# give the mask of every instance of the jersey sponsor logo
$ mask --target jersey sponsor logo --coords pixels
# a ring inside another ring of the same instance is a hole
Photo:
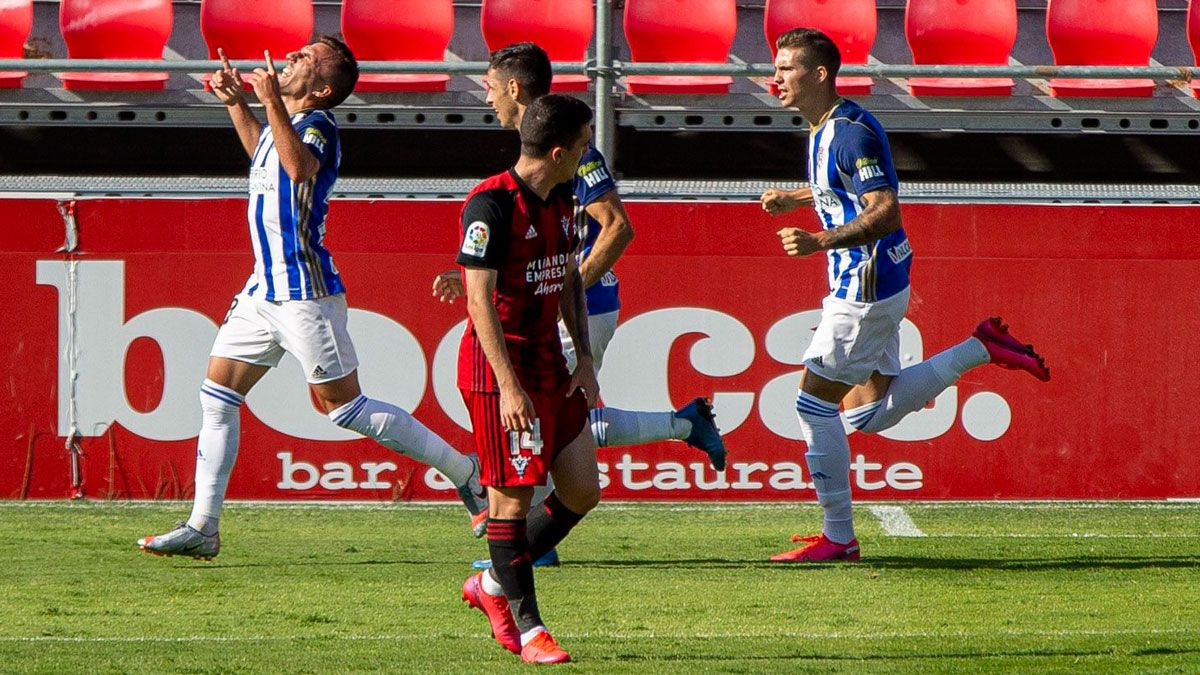
[[[568,254],[556,254],[532,261],[527,265],[525,280],[527,284],[538,283],[533,295],[544,295],[562,291],[564,287],[563,281],[567,272],[567,266]]]
[[[887,250],[887,254],[893,263],[898,264],[912,255],[912,250],[909,242],[907,239]]]
[[[617,286],[618,281],[617,277],[613,271],[611,269],[601,277],[600,284],[605,287]]]
[[[466,231],[461,249],[461,253],[469,256],[481,258],[485,256],[490,236],[490,230],[488,224],[482,221],[475,221],[470,224]]]
[[[272,180],[272,173],[266,166],[260,167],[252,167],[250,171],[249,180],[249,193],[254,194],[271,193],[275,192],[277,188],[274,180]]]
[[[837,209],[840,205],[840,201],[834,192],[824,189],[818,185],[814,184],[811,186],[813,193],[814,201],[818,208],[823,211],[832,211]]]
[[[856,160],[856,167],[858,170],[858,174],[860,181],[866,181],[871,179],[884,177],[884,173],[877,158],[869,157],[863,157]]]
[[[610,176],[606,169],[599,160],[583,164],[578,168],[577,175],[582,178],[589,188],[594,187],[602,182],[606,180],[610,180]]]
[[[533,239],[537,237],[538,233],[534,225],[530,223],[530,226],[525,236],[525,240]]]
[[[302,141],[306,144],[314,146],[319,152],[324,153],[327,142],[326,137],[316,128],[311,127],[306,129]]]

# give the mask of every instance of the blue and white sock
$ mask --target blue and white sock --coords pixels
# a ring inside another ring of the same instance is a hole
[[[855,428],[868,433],[877,433],[895,425],[907,415],[922,408],[947,388],[955,383],[966,371],[990,361],[986,349],[978,339],[972,337],[959,344],[935,355],[924,361],[904,369],[892,381],[884,397],[878,401],[845,411],[846,418]]]
[[[850,466],[849,445],[838,411],[838,404],[825,401],[802,391],[798,395],[796,405],[803,437],[808,447],[805,458],[819,501],[824,511],[824,522],[823,531],[826,537],[837,543],[847,543],[855,538],[853,523],[849,470]]]
[[[337,425],[372,439],[390,449],[437,469],[458,487],[465,484],[470,478],[474,465],[468,456],[460,453],[407,412],[391,404],[361,395],[348,403],[330,412],[328,416]]]
[[[202,424],[197,444],[194,505],[187,524],[207,535],[216,534],[229,478],[236,460],[240,434],[240,409],[245,397],[233,390],[205,378],[200,389],[200,402],[202,409]]]
[[[653,412],[629,411],[608,407],[600,407],[592,410],[590,416],[593,433],[599,447],[618,447],[635,445],[664,440],[685,440],[691,432],[691,425],[690,421],[676,417],[673,412]]]

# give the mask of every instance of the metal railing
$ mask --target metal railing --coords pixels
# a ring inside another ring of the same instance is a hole
[[[615,115],[613,97],[617,78],[631,75],[719,75],[749,77],[771,77],[774,73],[773,64],[709,63],[625,63],[612,58],[611,1],[596,1],[596,60],[586,62],[560,62],[555,65],[558,72],[587,74],[595,81],[595,143],[602,153],[612,161],[615,142]],[[1110,79],[1140,78],[1181,83],[1200,77],[1200,66],[1109,66],[945,65],[873,64],[869,65],[844,65],[839,73],[848,76],[868,76],[878,78],[945,77],[1046,79],[1051,78]],[[221,62],[209,60],[12,59],[0,59],[0,71],[15,71],[61,73],[87,71],[130,72],[206,73],[220,69]],[[411,61],[360,61],[360,72],[387,74],[416,74],[483,75],[488,68],[485,62]],[[239,60],[232,64],[245,73],[263,65],[263,61]]]

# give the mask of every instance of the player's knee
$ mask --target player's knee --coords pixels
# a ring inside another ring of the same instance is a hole
[[[244,400],[242,395],[233,390],[206,379],[202,384],[199,391],[199,397],[203,415],[208,418],[219,419],[238,415],[240,407]]]
[[[556,490],[559,501],[571,511],[582,516],[594,509],[600,503],[600,488],[598,482],[573,487],[567,494],[560,489]]]
[[[876,433],[884,428],[878,424],[877,418],[880,416],[876,414],[880,410],[881,404],[880,400],[865,405],[845,410],[845,419],[856,429],[865,433]]]
[[[338,426],[363,435],[370,435],[367,410],[370,400],[363,394],[353,400],[328,412],[328,416],[332,422]]]

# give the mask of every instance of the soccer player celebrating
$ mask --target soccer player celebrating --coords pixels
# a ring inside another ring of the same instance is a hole
[[[834,84],[840,65],[840,51],[828,36],[817,30],[796,28],[778,37],[774,79],[783,105],[796,108],[810,123],[808,162],[809,187],[791,191],[770,189],[761,196],[762,207],[774,216],[813,203],[824,229],[817,233],[787,226],[778,232],[787,256],[803,256],[825,250],[829,263],[830,294],[824,299],[822,317],[804,358],[805,368],[796,405],[807,450],[805,457],[824,513],[823,533],[794,540],[806,542],[804,547],[771,557],[775,561],[787,562],[860,559],[852,522],[848,440],[838,410],[844,404],[847,420],[858,430],[875,434],[898,423],[904,416],[923,407],[968,370],[989,362],[1006,368],[1023,370],[1043,381],[1049,380],[1049,370],[1035,350],[1014,338],[998,318],[982,321],[967,340],[914,366],[900,370],[898,329],[909,303],[909,271],[913,253],[901,224],[897,179],[886,134],[876,119],[859,105],[839,97]]]
[[[223,67],[212,77],[212,90],[226,104],[239,138],[251,162],[249,186],[248,221],[256,262],[245,288],[236,297],[216,337],[200,394],[203,417],[196,457],[195,498],[191,517],[168,533],[139,539],[138,546],[149,553],[210,559],[219,553],[218,523],[226,488],[238,450],[240,409],[247,393],[287,351],[299,360],[315,398],[334,423],[373,439],[390,449],[437,468],[453,482],[473,515],[485,508],[476,459],[459,453],[401,408],[362,395],[357,376],[358,361],[347,328],[347,307],[343,282],[323,241],[329,194],[338,174],[341,151],[337,125],[331,110],[352,93],[358,78],[358,66],[350,50],[338,39],[323,37],[287,55],[286,66],[278,74],[267,51],[265,68],[257,68],[249,78],[266,114],[266,124],[260,123],[245,101],[241,76],[221,52]]]
[[[618,281],[612,267],[633,238],[633,230],[604,156],[590,143],[573,180],[575,197],[584,214],[580,271],[586,291],[591,354],[597,371],[601,368],[606,349],[615,332],[620,308]],[[596,407],[590,414],[592,428],[599,447],[616,447],[668,440],[680,440],[707,453],[714,469],[725,469],[726,449],[716,426],[712,408],[704,398],[696,398],[675,412],[628,411],[609,407]],[[553,68],[546,52],[534,43],[525,42],[507,46],[493,53],[485,79],[488,103],[492,105],[502,128],[518,129],[529,104],[550,91]],[[434,295],[449,303],[464,293],[457,270],[439,275],[434,282]],[[559,327],[568,366],[574,363],[577,347],[563,324]],[[557,555],[551,550],[538,564],[557,563]]]
[[[488,496],[487,536],[492,567],[467,579],[463,587],[463,599],[487,615],[496,641],[528,662],[559,663],[570,659],[545,628],[537,607],[532,561],[553,548],[599,502],[600,492],[595,443],[588,422],[588,410],[598,395],[589,338],[584,291],[574,252],[577,244],[571,181],[591,138],[591,109],[571,97],[547,95],[531,104],[521,122],[521,157],[512,169],[483,181],[469,193],[462,211],[463,236],[457,262],[462,266],[469,320],[460,345],[458,383],[468,408]],[[559,336],[559,314],[578,350],[575,367],[568,371]],[[546,497],[543,507],[529,513],[535,485],[543,485],[550,473],[557,488]]]

